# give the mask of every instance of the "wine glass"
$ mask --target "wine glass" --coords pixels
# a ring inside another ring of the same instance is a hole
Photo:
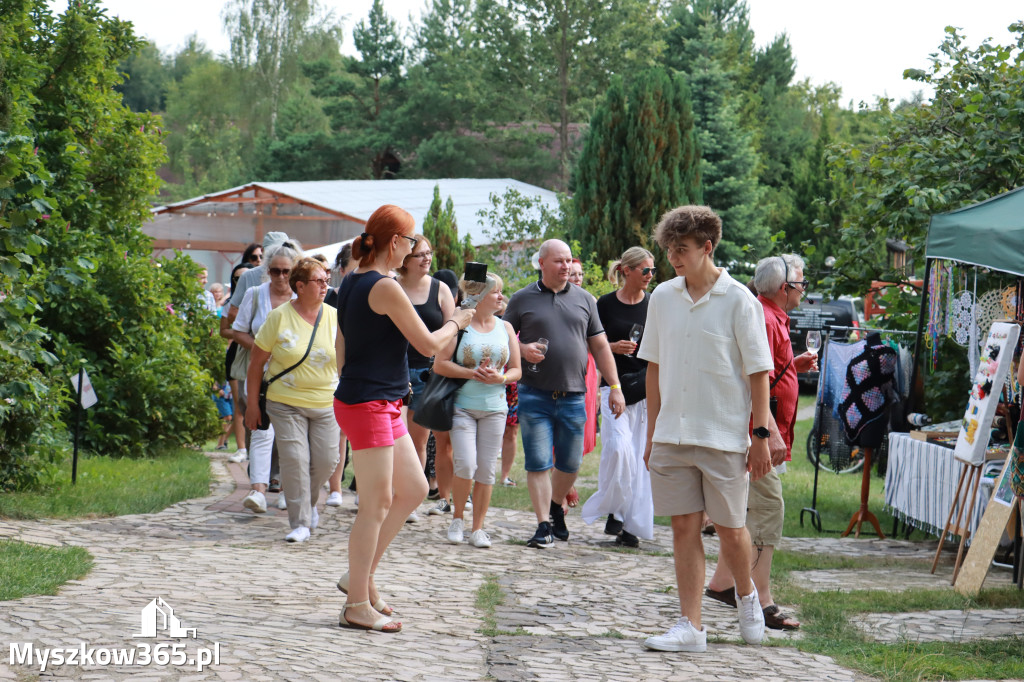
[[[821,347],[822,340],[820,331],[816,330],[811,330],[807,332],[805,341],[807,350],[816,354],[818,353]]]
[[[549,345],[548,339],[542,337],[537,339],[536,343],[536,348],[542,355],[546,355]],[[539,370],[536,363],[532,363],[529,368],[531,372],[538,372]]]
[[[641,337],[644,330],[644,326],[640,324],[634,324],[631,328],[629,334],[629,340],[633,343],[638,345]],[[634,350],[634,354],[638,351],[638,347]]]

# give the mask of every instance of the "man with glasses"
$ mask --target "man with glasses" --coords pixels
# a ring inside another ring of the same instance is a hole
[[[787,254],[764,258],[758,263],[753,280],[763,312],[774,367],[770,375],[770,393],[773,419],[785,444],[785,451],[773,451],[772,469],[763,477],[749,484],[746,525],[754,548],[751,572],[767,627],[782,630],[796,630],[800,623],[791,616],[783,613],[774,602],[770,588],[770,573],[775,546],[781,541],[784,515],[784,502],[779,474],[785,472],[786,462],[790,460],[798,397],[797,373],[817,370],[817,353],[809,351],[797,357],[793,356],[789,332],[789,313],[799,305],[809,285],[803,278],[804,262],[798,255]],[[705,592],[708,597],[731,606],[736,605],[732,576],[721,561]]]

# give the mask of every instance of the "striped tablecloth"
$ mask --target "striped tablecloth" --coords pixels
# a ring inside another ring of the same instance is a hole
[[[966,465],[954,457],[952,449],[914,439],[904,433],[889,433],[888,466],[885,481],[885,507],[895,516],[916,528],[938,536],[945,526],[961,472]],[[971,534],[975,532],[991,494],[993,480],[983,477],[975,501],[973,514],[968,528]]]

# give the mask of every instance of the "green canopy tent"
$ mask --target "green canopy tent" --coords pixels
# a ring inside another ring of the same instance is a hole
[[[932,217],[929,226],[925,260],[942,259],[984,267],[1024,277],[1024,187],[1020,187],[976,204]]]
[[[981,202],[952,211],[934,215],[930,220],[926,245],[925,276],[923,286],[912,380],[913,388],[908,412],[922,412],[923,387],[918,385],[919,368],[931,270],[928,263],[933,260],[948,260],[1007,273],[1024,278],[1024,186],[995,196]]]

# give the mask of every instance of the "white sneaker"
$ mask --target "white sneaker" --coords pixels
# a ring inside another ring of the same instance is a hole
[[[287,510],[287,503],[286,498],[283,492],[278,493],[276,504],[277,509],[282,510]]]
[[[310,529],[304,526],[299,526],[286,535],[285,541],[293,543],[299,543],[307,541],[310,537]]]
[[[759,602],[758,594],[755,588],[750,595],[742,597],[737,596],[737,603],[741,636],[747,644],[758,644],[763,641],[765,629],[764,615]]]
[[[448,541],[454,544],[458,544],[464,542],[464,523],[463,519],[457,519],[452,520],[447,532]]]
[[[410,513],[405,522],[411,524],[414,523],[418,523],[421,519],[415,511]]]
[[[243,499],[243,507],[249,509],[255,513],[265,513],[267,510],[266,499],[262,492],[255,490],[251,490],[247,496]]]
[[[359,504],[359,497],[358,492],[355,496],[354,500],[354,504],[357,508]]]
[[[687,617],[681,617],[665,634],[650,637],[645,640],[644,645],[650,649],[660,651],[701,653],[706,651],[707,643],[707,632],[705,626],[698,630],[692,626]]]
[[[240,463],[246,461],[248,458],[247,448],[241,448],[236,451],[236,453],[228,458],[228,461],[235,463]]]
[[[311,508],[311,517],[310,530],[316,530],[318,526],[319,522],[319,514],[317,509],[314,505]]]
[[[464,507],[465,510],[472,510],[473,508],[472,498],[471,495],[467,498],[467,500]]]
[[[488,535],[484,530],[480,529],[472,532],[469,541],[472,546],[479,548],[487,548],[491,547],[491,542]]]
[[[342,506],[343,500],[341,492],[336,491],[329,494],[325,502],[326,506],[337,507]]]

